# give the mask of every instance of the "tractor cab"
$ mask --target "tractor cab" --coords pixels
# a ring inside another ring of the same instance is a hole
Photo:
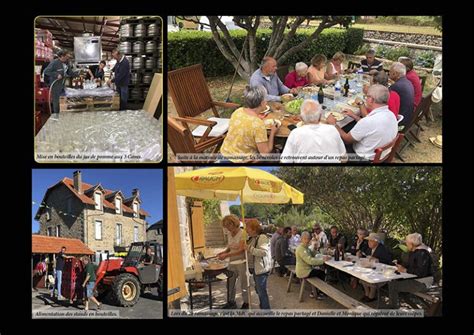
[[[135,268],[142,284],[151,284],[156,283],[159,281],[162,264],[162,250],[161,245],[157,242],[151,241],[153,242],[137,242],[131,244],[128,254],[124,260],[122,266],[123,269],[131,267]]]

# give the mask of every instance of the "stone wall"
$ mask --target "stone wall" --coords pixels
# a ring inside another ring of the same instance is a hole
[[[85,216],[87,224],[86,231],[87,240],[85,242],[88,247],[95,251],[99,251],[103,252],[108,251],[113,254],[116,243],[116,228],[117,224],[122,224],[122,239],[121,246],[127,247],[134,242],[134,227],[138,226],[138,241],[146,241],[146,224],[144,220],[111,213],[103,212],[99,210],[91,209],[87,209],[85,212]],[[95,237],[95,220],[102,220],[102,239],[98,241]]]
[[[364,30],[364,38],[391,41],[409,43],[417,44],[422,45],[427,45],[431,46],[442,47],[442,36],[429,35],[417,34],[401,33],[389,32],[378,31],[368,30]]]
[[[47,206],[51,208],[49,210],[51,219],[47,221],[47,215],[45,210],[39,219],[40,225],[39,235],[47,235],[47,231],[49,227],[52,228],[52,236],[56,236],[56,227],[60,225],[60,237],[71,238],[77,238],[84,242],[84,231],[82,221],[82,211],[84,207],[83,203],[73,195],[67,187],[63,185],[60,185],[53,189],[45,200]]]

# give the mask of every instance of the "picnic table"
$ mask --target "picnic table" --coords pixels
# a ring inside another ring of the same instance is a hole
[[[328,97],[326,92],[323,104],[323,114],[321,119],[321,123],[326,123],[326,114],[330,111],[334,111],[341,112],[343,108],[351,109],[356,115],[360,115],[360,108],[348,104],[349,100],[354,100],[356,96],[362,96],[362,83],[359,83],[356,79],[351,79],[349,81],[350,89],[354,92],[347,97],[341,96],[336,100],[332,99],[332,97]],[[270,112],[261,117],[263,120],[270,119],[275,119],[280,120],[282,124],[275,135],[276,137],[287,138],[291,131],[288,127],[290,125],[295,125],[300,121],[298,117],[286,111],[284,104],[279,102],[269,102],[267,103],[270,108]],[[344,119],[337,121],[337,125],[342,128],[353,121],[351,117],[345,115]],[[310,95],[300,92],[296,99],[311,99]],[[324,88],[325,92],[332,91],[332,87]]]
[[[370,268],[362,267],[358,262],[358,258],[354,256],[352,261],[335,261],[333,257],[329,260],[325,261],[325,265],[329,266],[346,273],[362,281],[375,286],[377,290],[377,309],[380,305],[380,288],[392,280],[409,279],[416,278],[416,275],[405,273],[395,273],[397,267],[380,263],[376,263]]]

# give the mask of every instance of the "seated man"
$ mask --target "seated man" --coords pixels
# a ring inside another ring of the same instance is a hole
[[[147,246],[146,252],[145,254],[141,256],[140,260],[140,264],[145,265],[149,265],[153,264],[153,259],[152,248],[148,247]]]
[[[369,87],[366,102],[366,107],[372,111],[366,117],[362,118],[356,115],[351,111],[344,111],[345,114],[353,118],[357,123],[348,134],[336,124],[336,120],[331,115],[327,119],[327,123],[335,125],[343,141],[348,145],[352,144],[352,150],[359,156],[351,159],[355,161],[374,159],[375,153],[375,149],[386,145],[393,141],[397,135],[398,131],[398,125],[396,117],[388,108],[387,104],[389,97],[389,89],[379,84],[376,84]],[[348,152],[350,152],[351,147],[348,147]],[[386,151],[385,155],[389,154]]]
[[[366,73],[373,75],[377,74],[379,71],[383,71],[383,62],[380,61],[375,58],[375,50],[373,49],[369,49],[366,54],[366,59],[361,60],[361,69]]]
[[[371,254],[368,258],[391,266],[392,260],[392,256],[386,247],[381,243],[382,239],[382,235],[377,233],[371,233],[364,239],[368,240],[368,245],[371,250]],[[376,294],[376,286],[362,282],[364,289],[365,294],[361,301],[366,302],[371,302],[376,300],[375,296]]]
[[[296,248],[296,268],[295,266],[296,276],[301,279],[313,277],[317,277],[323,280],[325,279],[325,274],[323,270],[313,268],[314,266],[323,265],[326,259],[323,255],[318,255],[322,257],[316,257],[316,253],[312,251],[309,247],[311,236],[308,231],[304,231],[301,236],[301,241],[300,245]],[[323,298],[326,296],[321,292],[317,293],[318,298]],[[313,291],[310,297],[314,297]]]
[[[320,121],[322,113],[322,109],[318,102],[314,100],[305,100],[301,106],[301,112],[300,116],[305,125],[291,131],[281,156],[281,163],[291,163],[295,162],[314,163],[322,162],[327,163],[339,163],[345,160],[346,150],[337,130],[333,125],[321,124]]]
[[[421,80],[420,78],[414,69],[414,65],[412,59],[408,57],[399,57],[398,62],[399,62],[405,65],[406,69],[406,77],[412,84],[414,88],[414,102],[415,108],[418,106],[421,101],[423,92]]]
[[[389,78],[395,83],[390,86],[390,91],[394,91],[397,92],[400,98],[400,105],[399,114],[403,115],[404,119],[400,123],[401,126],[406,126],[410,125],[412,119],[414,114],[415,104],[415,94],[414,87],[411,82],[407,79],[406,74],[406,67],[402,63],[396,62],[391,65],[389,72]]]
[[[283,230],[283,234],[279,236],[276,241],[275,248],[275,259],[278,263],[280,265],[279,270],[279,276],[283,276],[287,272],[286,265],[290,265],[295,264],[294,258],[289,249],[289,240],[291,237],[291,228],[286,226]]]
[[[288,93],[295,93],[297,92],[295,88],[290,89],[284,85],[278,77],[276,73],[277,69],[277,63],[275,59],[271,57],[264,57],[260,68],[255,71],[251,76],[249,85],[251,87],[264,86],[267,92],[267,101],[281,101],[280,95]]]
[[[396,281],[392,281],[388,283],[389,291],[390,307],[394,309],[399,308],[398,292],[425,292],[433,283],[435,267],[431,254],[431,248],[423,244],[421,235],[417,233],[407,235],[406,239],[406,244],[409,251],[409,257],[407,267],[397,264],[398,271],[408,273],[415,274],[418,278],[408,280]]]

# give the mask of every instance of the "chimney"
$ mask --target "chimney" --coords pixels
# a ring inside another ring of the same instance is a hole
[[[132,195],[138,197],[139,197],[139,190],[140,189],[136,188],[132,190]]]
[[[82,187],[82,179],[81,172],[82,171],[78,170],[73,173],[73,175],[74,189],[80,194],[84,193],[83,192]]]

